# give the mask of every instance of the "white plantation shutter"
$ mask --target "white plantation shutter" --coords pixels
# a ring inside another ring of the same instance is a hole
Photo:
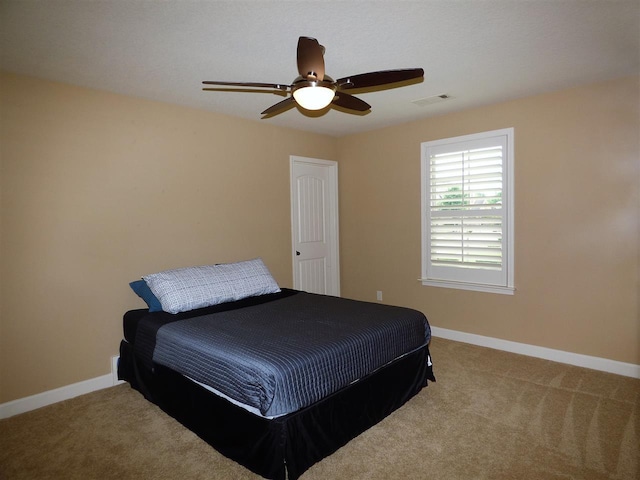
[[[470,288],[475,285],[501,288],[512,288],[513,284],[511,208],[509,165],[512,154],[511,129],[450,139],[423,143],[422,173],[423,187],[423,266],[422,279],[424,284]]]

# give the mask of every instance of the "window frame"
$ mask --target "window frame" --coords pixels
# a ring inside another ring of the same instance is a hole
[[[421,143],[421,211],[422,233],[421,244],[422,260],[420,280],[424,286],[432,286],[512,295],[515,293],[514,276],[514,127],[501,129],[430,141]],[[506,149],[502,156],[502,230],[503,240],[501,249],[502,253],[502,274],[498,285],[495,280],[495,274],[488,273],[484,276],[482,271],[462,266],[447,267],[431,265],[431,204],[430,157],[433,150],[454,152],[462,149],[463,144],[471,142],[480,144],[502,136],[500,143],[504,142]],[[485,280],[494,276],[490,281]]]

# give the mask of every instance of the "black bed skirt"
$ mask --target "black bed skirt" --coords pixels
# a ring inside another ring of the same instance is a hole
[[[118,377],[127,381],[148,399],[199,436],[222,454],[264,477],[275,480],[295,480],[314,464],[334,452],[355,437],[380,421],[417,394],[427,383],[428,379],[435,380],[431,368],[427,363],[429,352],[427,345],[355,383],[308,407],[287,415],[273,419],[267,419],[253,414],[212,393],[181,375],[165,367],[157,365],[150,371],[135,358],[131,344],[121,341]]]

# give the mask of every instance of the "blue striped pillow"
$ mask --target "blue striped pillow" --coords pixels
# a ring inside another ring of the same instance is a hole
[[[140,280],[134,281],[129,284],[132,289],[139,297],[143,299],[148,306],[149,312],[162,311],[162,306],[160,302],[150,289],[144,280]]]

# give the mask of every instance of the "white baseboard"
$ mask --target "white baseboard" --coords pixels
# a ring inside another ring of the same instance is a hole
[[[124,382],[117,379],[117,365],[119,357],[113,356],[111,362],[112,373],[66,386],[2,404],[0,404],[0,419],[6,418],[78,396],[106,388],[111,387]]]
[[[6,418],[29,411],[91,392],[113,386],[113,378],[111,374],[107,374],[102,376],[52,390],[9,402],[0,405],[0,419]]]
[[[432,326],[431,328],[433,336],[495,349],[539,358],[581,367],[602,371],[640,379],[640,365],[621,362],[603,358],[574,353],[526,344],[468,333]]]

